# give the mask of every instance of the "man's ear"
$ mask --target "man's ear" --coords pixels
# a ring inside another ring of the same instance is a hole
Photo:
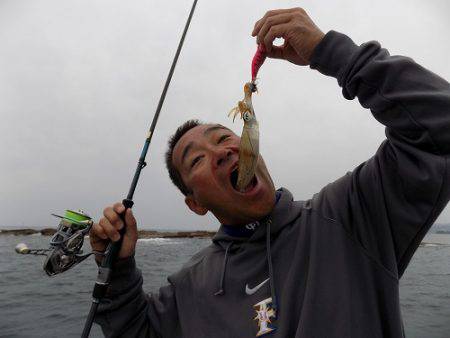
[[[197,214],[203,216],[201,215],[205,215],[208,211],[209,210],[202,206],[197,202],[192,194],[185,196],[185,202],[186,204],[189,208],[191,210]]]

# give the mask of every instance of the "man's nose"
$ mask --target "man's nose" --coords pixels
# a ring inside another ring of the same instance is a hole
[[[220,149],[220,150],[216,152],[216,156],[215,163],[217,167],[219,167],[224,164],[226,163],[232,158],[233,152],[231,149]]]

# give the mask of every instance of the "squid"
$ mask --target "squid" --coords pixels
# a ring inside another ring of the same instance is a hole
[[[238,102],[238,105],[229,112],[228,116],[233,115],[233,122],[239,113],[244,122],[239,149],[238,174],[237,182],[236,186],[239,191],[243,192],[251,182],[254,176],[259,156],[259,127],[252,104],[252,94],[257,91],[256,83],[254,81],[244,84],[244,99]]]
[[[251,70],[252,76],[252,80],[244,85],[244,99],[238,102],[238,105],[229,112],[228,116],[233,115],[233,123],[238,113],[244,122],[239,149],[238,176],[236,187],[243,193],[253,180],[259,156],[259,127],[252,104],[252,93],[257,92],[256,77],[258,72],[265,60],[267,55],[263,44],[259,44],[252,60]]]

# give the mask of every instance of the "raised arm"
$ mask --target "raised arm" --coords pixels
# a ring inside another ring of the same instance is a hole
[[[327,75],[336,77],[345,97],[352,100],[356,95],[363,107],[369,108],[376,119],[386,126],[387,141],[383,142],[374,157],[359,166],[352,172],[326,187],[317,197],[318,207],[325,213],[343,223],[360,242],[391,271],[400,277],[424,236],[449,200],[449,182],[450,174],[448,163],[450,148],[450,86],[446,81],[415,63],[412,59],[401,56],[392,56],[376,42],[369,42],[357,47],[347,36],[330,31],[316,48],[310,66]]]
[[[268,31],[277,32],[262,40],[273,42],[272,36],[288,37],[287,44],[276,48],[274,57],[286,58],[290,61],[299,64],[306,64],[326,75],[336,77],[346,99],[358,98],[362,106],[370,109],[375,118],[386,126],[387,141],[383,142],[374,157],[363,163],[352,172],[325,187],[313,200],[313,208],[342,225],[365,249],[375,259],[397,277],[401,276],[423,237],[447,203],[450,195],[450,173],[448,165],[450,149],[450,87],[448,82],[417,64],[412,59],[401,56],[392,56],[376,42],[369,42],[357,47],[346,35],[331,31],[320,39],[319,43],[305,43],[315,47],[303,52],[305,62],[299,63],[292,53],[300,49],[300,45],[290,46],[302,36],[320,36],[306,18],[304,11],[294,10],[282,18],[271,18],[280,27],[272,26]],[[290,38],[299,35],[297,40]],[[309,41],[318,41],[312,37]]]

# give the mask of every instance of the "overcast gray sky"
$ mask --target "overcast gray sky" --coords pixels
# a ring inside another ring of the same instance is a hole
[[[115,0],[46,0],[36,1],[0,0],[0,144],[1,164],[0,227],[33,227],[56,226],[58,221],[50,216],[51,212],[61,213],[68,208],[82,208],[98,219],[104,207],[126,196],[143,143],[191,5],[191,0],[164,1],[160,0],[119,1]],[[402,0],[356,1],[212,1],[200,0],[166,99],[147,159],[149,165],[143,171],[135,196],[135,213],[141,228],[153,227],[175,229],[216,229],[218,224],[212,216],[198,217],[187,210],[181,195],[169,181],[163,158],[167,140],[179,124],[192,117],[221,123],[241,134],[242,121],[232,122],[226,114],[242,96],[242,86],[250,77],[250,64],[256,45],[250,34],[254,24],[267,10],[303,6],[323,32],[333,29],[348,34],[357,44],[376,39],[393,54],[407,55],[446,79],[450,78],[449,54],[450,6],[447,1]],[[384,128],[358,102],[344,100],[336,81],[306,67],[300,67],[278,60],[267,60],[260,71],[260,91],[253,101],[260,124],[260,148],[277,187],[287,187],[297,199],[308,199],[323,186],[339,177],[373,155],[384,136]],[[450,223],[450,211],[448,207],[437,221]]]

